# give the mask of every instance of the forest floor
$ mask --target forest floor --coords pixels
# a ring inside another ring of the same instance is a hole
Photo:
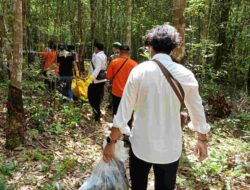
[[[54,98],[48,93],[44,89],[42,82],[27,81],[23,82],[23,96],[25,111],[26,127],[26,143],[24,147],[20,147],[12,151],[6,150],[4,146],[5,140],[3,127],[6,120],[7,84],[0,84],[0,186],[0,190],[48,190],[57,189],[74,190],[78,189],[91,174],[92,170],[95,165],[102,157],[102,146],[103,140],[108,133],[107,127],[107,123],[112,121],[111,116],[111,111],[106,108],[107,100],[105,99],[103,105],[103,119],[101,123],[94,122],[91,115],[91,109],[88,104],[88,102],[80,101],[71,102],[58,95]],[[209,158],[205,161],[201,163],[197,162],[193,150],[195,143],[195,134],[186,128],[184,130],[184,148],[179,167],[177,182],[177,189],[200,190],[220,190],[224,189],[229,190],[250,190],[250,148],[249,144],[250,136],[249,130],[243,130],[240,126],[241,121],[231,117],[218,120],[212,124],[209,146]],[[153,190],[153,178],[151,173],[148,190]]]

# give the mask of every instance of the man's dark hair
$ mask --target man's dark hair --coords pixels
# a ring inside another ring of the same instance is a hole
[[[104,45],[102,43],[96,42],[95,41],[94,48],[95,46],[98,50],[103,51],[104,49]]]
[[[119,50],[122,52],[129,52],[130,50],[130,49],[129,45],[125,44],[124,44],[120,46]]]
[[[67,47],[66,47],[65,43],[61,43],[58,45],[58,49],[61,50],[59,51],[66,50]]]
[[[169,54],[180,44],[180,38],[179,34],[175,28],[174,27],[167,24],[162,25],[158,26],[157,26],[152,29],[148,31],[144,38],[145,45],[148,46],[152,46],[155,51],[157,52],[161,52]]]
[[[53,50],[56,50],[56,44],[51,40],[49,40],[48,45],[49,48]]]

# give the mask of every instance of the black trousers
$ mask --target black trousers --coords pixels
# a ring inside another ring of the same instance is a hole
[[[151,167],[153,166],[154,173],[155,177],[155,190],[174,190],[176,182],[176,177],[179,161],[179,160],[175,162],[168,164],[154,164],[146,162],[140,159],[135,156],[132,150],[132,148],[130,148],[130,164],[129,162],[130,168],[130,174],[132,186],[132,190],[147,190],[148,177]]]
[[[96,122],[100,120],[101,113],[100,108],[101,102],[103,98],[104,94],[104,87],[105,83],[100,83],[94,84],[96,83],[91,83],[88,88],[88,99],[90,104],[93,109],[94,114]]]
[[[121,99],[121,97],[118,97],[112,94],[112,102],[113,110],[113,114],[114,116],[117,112]]]
[[[112,94],[112,100],[113,112],[113,116],[116,114],[121,100],[121,97],[118,97]],[[128,121],[128,125],[131,129],[132,126],[133,118],[133,113],[131,117],[132,118]]]

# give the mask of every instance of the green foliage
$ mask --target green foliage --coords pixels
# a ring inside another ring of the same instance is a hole
[[[0,174],[4,175],[5,176],[12,176],[14,174],[16,166],[17,163],[15,162],[9,162],[5,165],[1,165],[0,168]]]
[[[31,162],[32,161],[44,161],[49,162],[49,163],[53,161],[54,157],[49,154],[44,152],[44,153],[37,149],[33,150],[28,150],[24,152],[24,157],[26,160]]]
[[[50,184],[45,184],[43,188],[41,189],[44,190],[56,190],[54,189],[58,190],[62,190],[63,188],[63,186],[59,183],[56,181]]]
[[[35,138],[39,135],[39,131],[36,129],[29,129],[31,130],[27,130],[26,133],[29,137],[34,138]]]
[[[189,16],[190,15],[202,18],[205,16],[205,8],[207,8],[205,2],[205,0],[188,0],[187,2],[188,4],[186,10],[186,14]]]
[[[245,130],[246,132],[250,132],[250,118],[249,113],[245,112],[235,112],[231,114],[230,117],[223,119],[222,119],[215,123],[215,126],[222,127],[224,127],[228,129],[229,130],[235,129]]]
[[[222,189],[230,188],[231,186],[230,181],[239,177],[243,178],[247,176],[248,164],[246,160],[250,150],[249,148],[249,144],[242,139],[236,139],[233,137],[228,135],[227,128],[226,126],[222,126],[219,124],[221,128],[216,127],[213,131],[213,141],[209,142],[209,152],[208,159],[203,162],[197,162],[195,156],[189,155],[188,157],[184,156],[181,157],[179,170],[180,174],[178,175],[177,182],[179,186],[184,188],[188,187],[192,189],[209,189],[215,186]]]
[[[57,166],[57,171],[53,177],[54,182],[55,181],[59,179],[63,174],[73,170],[77,163],[78,162],[74,159],[70,158],[66,158],[64,161]]]

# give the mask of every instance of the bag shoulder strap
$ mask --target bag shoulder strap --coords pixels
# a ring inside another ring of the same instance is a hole
[[[112,79],[113,81],[114,79],[119,72],[128,60],[130,58],[126,58],[126,59],[123,63],[119,68],[115,74],[114,75]]]
[[[95,67],[91,59],[91,64],[94,71],[95,69]],[[101,58],[96,58],[99,59]],[[102,70],[102,69],[101,68],[101,70]]]
[[[185,94],[183,89],[181,85],[172,75],[164,65],[163,67],[163,64],[159,61],[155,59],[151,61],[153,61],[156,62],[159,67],[169,83],[172,88],[173,89],[181,104],[181,110],[183,110],[185,106],[184,101]],[[173,81],[175,81],[177,85],[177,86],[175,85]],[[177,87],[178,85],[178,89]]]
[[[93,62],[91,60],[91,64],[94,71],[95,69]]]

